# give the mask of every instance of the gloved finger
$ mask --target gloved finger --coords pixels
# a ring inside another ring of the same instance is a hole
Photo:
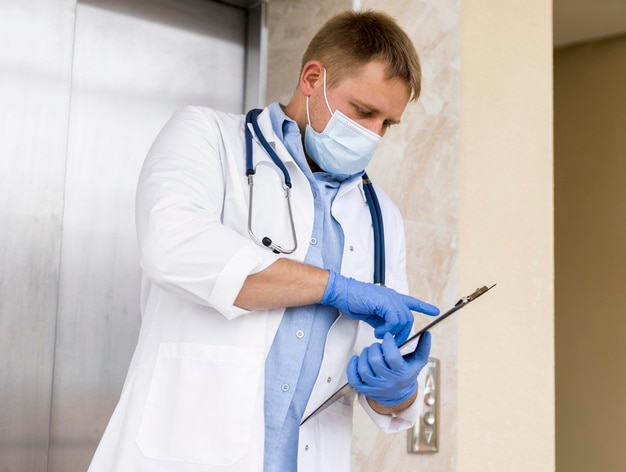
[[[376,314],[383,319],[385,323],[388,327],[388,330],[393,331],[402,321],[400,317],[400,314],[396,308],[392,304],[388,303],[380,303],[376,308]]]
[[[348,365],[347,370],[347,378],[348,382],[355,390],[355,391],[368,397],[369,397],[375,394],[376,388],[368,385],[360,376],[358,370],[358,366],[361,361],[360,356],[353,356]]]
[[[371,346],[364,348],[359,357],[357,364],[357,372],[364,384],[371,385],[372,381],[376,378],[376,375],[372,369],[369,359],[370,354],[370,350],[376,346],[376,344],[372,344]]]
[[[405,331],[408,326],[409,332],[412,327],[414,320],[413,314],[409,308],[404,306],[402,306],[397,309],[398,315],[400,328],[396,334],[397,335]]]
[[[388,332],[395,336],[399,335],[404,338],[401,342],[407,339],[413,324],[413,316],[409,309],[390,309],[385,315],[383,324],[375,328],[375,335],[378,339],[382,339],[387,331]],[[391,314],[395,312],[395,316]]]
[[[367,379],[362,377],[365,382],[370,385],[377,385],[381,379],[385,379],[388,374],[390,369],[386,362],[382,351],[382,347],[380,343],[376,343],[369,347],[367,353],[367,357],[366,357],[369,369],[368,374],[370,371],[372,375],[367,375]],[[393,338],[388,332],[384,337],[390,336]]]
[[[347,369],[347,379],[349,384],[356,389],[363,384],[363,380],[361,378],[358,373],[358,365],[359,357],[355,355],[351,359],[348,364]]]
[[[406,362],[402,356],[399,350],[393,337],[388,333],[383,340],[381,344],[381,348],[382,354],[387,365],[391,370],[399,371],[404,368]]]
[[[374,334],[377,339],[382,339],[387,331],[388,333],[388,327],[385,323],[384,319],[377,315],[370,315],[368,316],[364,316],[359,319],[374,328]]]
[[[424,365],[428,362],[428,358],[430,353],[431,345],[431,337],[430,332],[426,331],[421,335],[416,348],[415,351],[409,354],[405,358],[405,360],[410,363],[420,362]]]
[[[398,331],[400,327],[396,325],[392,325],[388,323],[384,323],[374,328],[374,336],[376,336],[376,339],[383,339],[387,333],[391,333],[394,337]]]
[[[384,326],[385,322],[384,321],[380,316],[374,315],[369,315],[371,316],[366,316],[361,319],[375,329],[381,326]]]
[[[405,324],[401,331],[395,336],[395,344],[398,346],[405,342],[408,338],[411,332],[412,327],[413,323],[413,319],[412,318],[410,323]]]
[[[408,295],[402,295],[404,302],[410,310],[419,312],[427,315],[434,316],[438,315],[440,312],[438,308],[433,305],[415,298]]]

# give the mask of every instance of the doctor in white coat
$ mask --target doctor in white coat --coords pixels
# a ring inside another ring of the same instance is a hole
[[[382,430],[392,433],[412,426],[419,412],[418,376],[428,358],[431,337],[423,335],[413,357],[402,359],[396,346],[409,336],[413,321],[412,310],[435,316],[437,308],[407,295],[403,218],[388,197],[377,188],[385,229],[386,288],[371,283],[374,269],[372,223],[360,175],[389,126],[398,123],[409,100],[416,100],[420,91],[420,66],[411,41],[391,18],[378,12],[346,12],[330,20],[314,37],[305,55],[297,89],[286,107],[274,102],[257,116],[259,129],[287,168],[292,180],[291,201],[298,248],[291,254],[278,254],[257,244],[248,233],[249,188],[246,174],[245,117],[190,106],[176,113],[157,138],[143,166],[137,190],[136,216],[143,280],[141,300],[142,327],[120,400],[91,463],[90,472],[242,472],[349,471],[354,396]],[[255,137],[252,142],[255,170],[252,223],[255,234],[272,234],[276,243],[285,248],[293,245],[283,191],[283,176]],[[300,426],[299,422],[348,380],[355,391]]]

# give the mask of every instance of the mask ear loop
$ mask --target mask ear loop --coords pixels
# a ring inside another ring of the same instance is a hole
[[[326,103],[328,108],[331,115],[332,116],[334,112],[332,110],[327,97],[326,86],[326,70],[324,67],[323,80],[323,92],[325,100]]]
[[[323,72],[323,93],[327,107],[330,113],[330,114],[332,118],[333,113],[332,109],[330,105],[327,97],[326,86],[326,70],[324,67]],[[306,96],[306,105],[307,121],[309,126],[311,126],[310,116],[309,111],[309,96]]]
[[[306,96],[306,109],[308,125],[311,126],[309,111],[309,96]]]

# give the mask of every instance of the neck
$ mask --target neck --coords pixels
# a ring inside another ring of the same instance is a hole
[[[285,115],[294,120],[297,124],[301,134],[302,144],[304,150],[304,136],[307,123],[305,97],[294,95],[288,104],[283,109]],[[317,172],[322,170],[319,167],[308,155],[305,149],[305,154],[307,162],[312,172]]]
[[[302,136],[304,136],[305,129],[307,124],[306,111],[305,102],[304,97],[300,97],[294,96],[284,108],[283,110],[286,115],[290,118],[294,120],[297,124]]]

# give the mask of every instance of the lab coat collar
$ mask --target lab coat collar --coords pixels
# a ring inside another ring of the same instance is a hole
[[[297,168],[297,164],[273,129],[269,107],[265,107],[258,116],[257,121],[263,135],[268,142],[273,147],[284,162],[292,162]]]

